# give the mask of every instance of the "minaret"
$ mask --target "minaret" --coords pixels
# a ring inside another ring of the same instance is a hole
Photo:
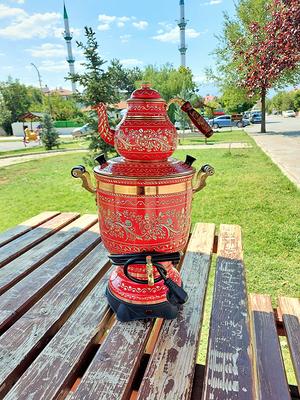
[[[180,6],[180,20],[178,24],[178,25],[180,29],[180,44],[179,51],[181,55],[181,66],[186,66],[186,53],[187,49],[185,39],[185,30],[187,23],[185,19],[185,9],[184,0],[180,0],[179,4]]]
[[[64,24],[65,30],[63,35],[67,45],[67,50],[68,54],[67,61],[69,64],[69,70],[71,75],[75,74],[75,70],[74,66],[75,60],[73,56],[72,50],[72,46],[71,42],[72,38],[73,37],[71,32],[70,31],[68,15],[66,10],[65,3],[64,4]],[[72,91],[76,93],[76,84],[73,82],[71,83],[72,87]]]

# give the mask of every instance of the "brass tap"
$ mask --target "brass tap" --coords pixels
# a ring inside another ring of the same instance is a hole
[[[91,177],[88,171],[86,171],[85,167],[81,165],[77,166],[75,166],[71,171],[71,175],[75,178],[80,178],[82,181],[82,187],[95,195],[96,194],[96,190],[93,186],[91,181]]]
[[[148,283],[149,286],[154,286],[154,281],[153,266],[151,256],[146,256],[146,267]]]
[[[193,193],[195,193],[203,189],[206,185],[206,179],[210,176],[214,175],[215,171],[213,167],[207,164],[205,165],[203,165],[197,174],[196,177],[195,181],[193,185]]]

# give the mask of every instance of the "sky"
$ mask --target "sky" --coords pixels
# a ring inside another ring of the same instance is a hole
[[[95,30],[102,58],[108,61],[117,57],[125,67],[143,67],[149,64],[162,65],[168,62],[176,67],[180,66],[179,39],[179,31],[176,22],[179,18],[179,0],[65,0],[70,25],[74,38],[72,42],[74,55],[76,60],[75,67],[77,71],[82,70],[83,57],[76,45],[75,40],[84,40],[84,26],[90,26]],[[38,66],[42,79],[42,84],[52,89],[58,87],[70,88],[70,83],[65,81],[68,70],[66,46],[62,35],[63,29],[63,0],[0,0],[0,81],[6,80],[9,75],[25,84],[38,86],[38,75],[31,62]],[[187,66],[191,68],[202,95],[217,94],[217,88],[205,81],[205,68],[214,65],[214,59],[211,53],[217,45],[216,35],[222,31],[223,12],[227,11],[232,16],[234,12],[234,0],[185,0],[187,25],[186,39],[188,47],[187,56]]]

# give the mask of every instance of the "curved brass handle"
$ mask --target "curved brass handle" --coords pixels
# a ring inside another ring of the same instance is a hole
[[[203,165],[197,174],[196,177],[195,181],[193,185],[193,193],[195,193],[203,189],[206,185],[206,180],[208,176],[210,176],[214,175],[215,171],[213,167],[207,164],[205,165]]]
[[[73,167],[71,171],[71,175],[75,178],[80,178],[82,181],[82,187],[86,189],[88,191],[94,194],[96,194],[96,190],[93,186],[92,184],[90,175],[88,171],[87,172],[85,168],[83,165],[80,165]]]

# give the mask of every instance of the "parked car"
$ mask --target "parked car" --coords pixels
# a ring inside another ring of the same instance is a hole
[[[262,113],[259,111],[254,111],[256,112],[251,112],[250,122],[254,124],[257,123],[261,123],[262,119]]]
[[[79,137],[83,137],[89,134],[92,130],[89,124],[88,123],[80,127],[76,128],[72,131],[72,135],[74,138]]]
[[[215,129],[226,127],[231,127],[236,126],[240,128],[244,127],[250,124],[249,120],[244,118],[234,121],[230,115],[222,115],[209,120],[209,124]]]
[[[282,112],[283,117],[296,117],[296,114],[294,110],[287,110]]]

